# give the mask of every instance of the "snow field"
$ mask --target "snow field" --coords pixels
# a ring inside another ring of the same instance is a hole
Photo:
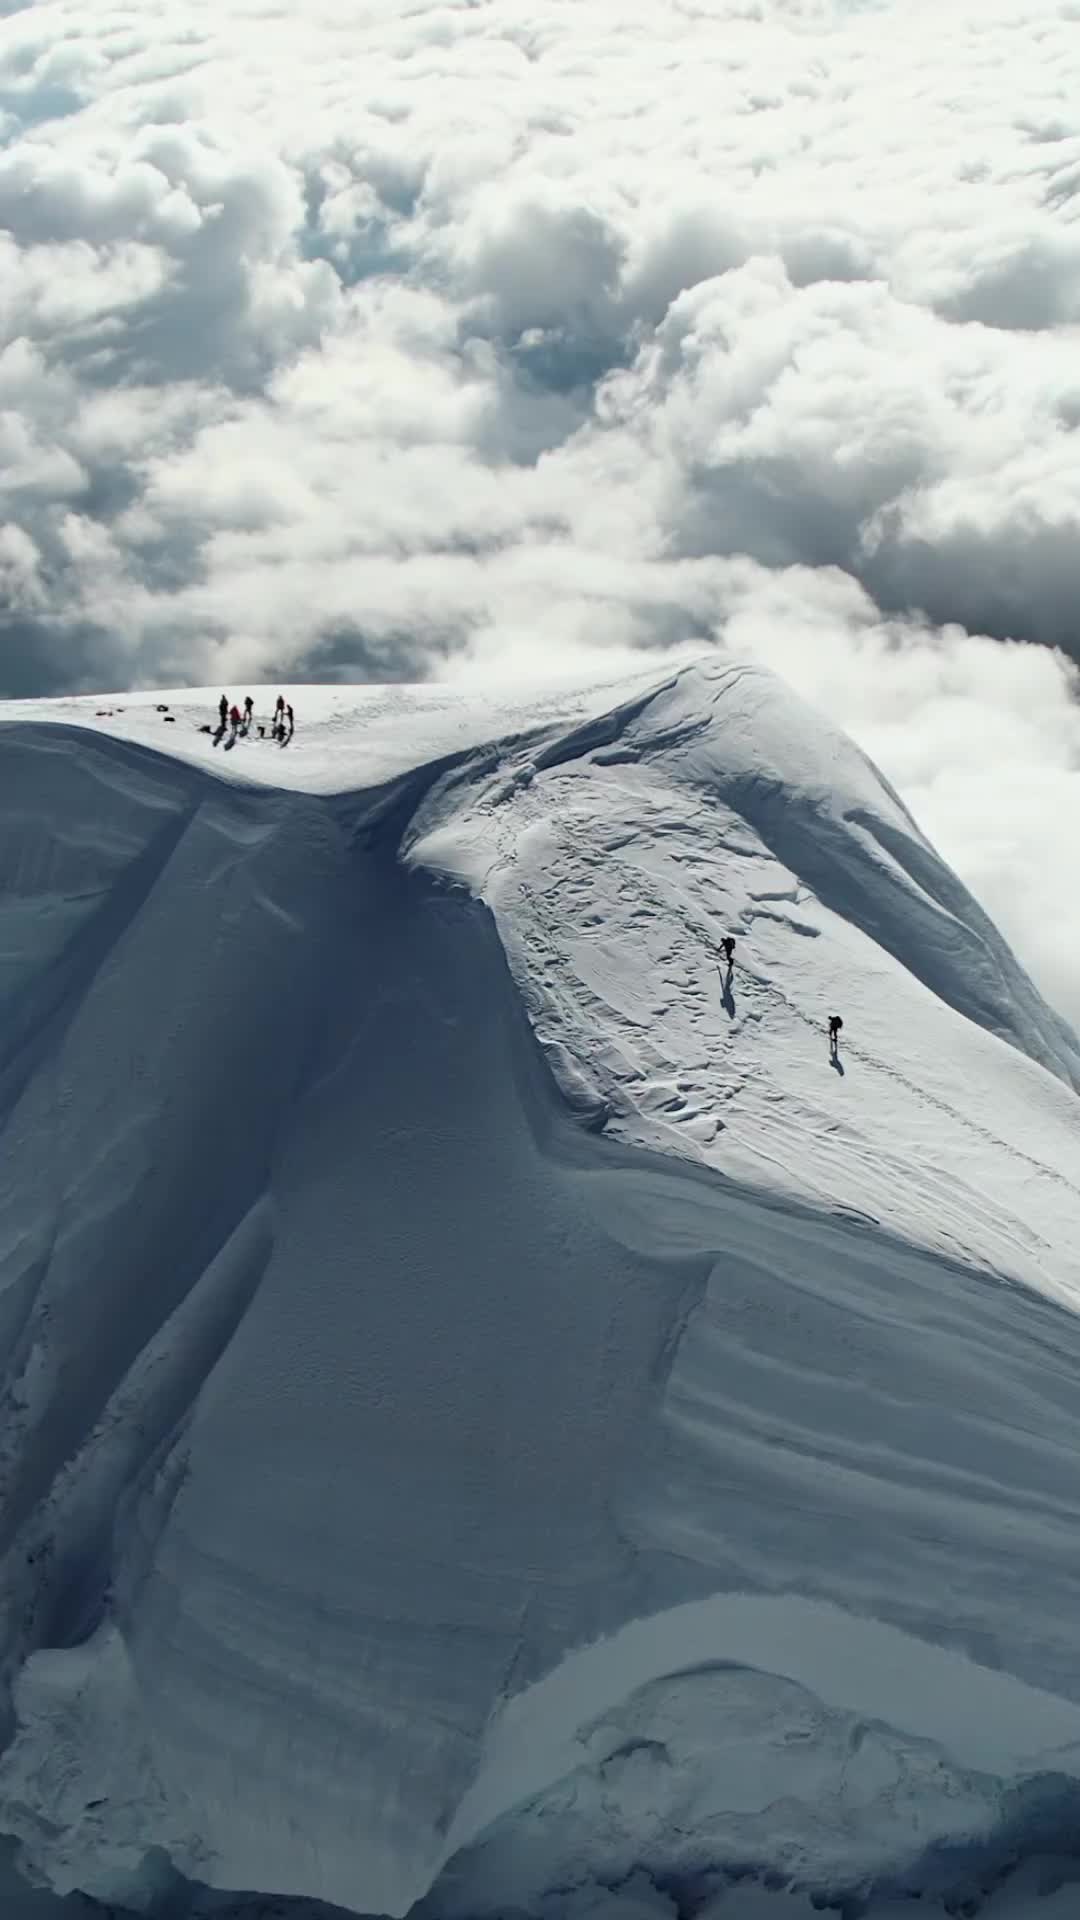
[[[296,690],[297,738],[213,755],[190,695],[167,730],[149,695],[99,719],[82,702],[0,714],[0,1125],[0,1570],[6,1749],[0,1757],[0,1824],[51,1887],[147,1908],[187,1880],[437,1920],[622,1910],[799,1920],[810,1899],[872,1900],[876,1920],[912,1892],[955,1901],[970,1884],[1006,1920],[1076,1817],[1080,1724],[1075,1642],[1080,1592],[1077,1043],[863,757],[759,672],[709,665],[666,682],[468,704],[432,691]],[[846,1019],[838,1072],[823,1035],[829,1011]],[[718,958],[727,931],[739,941],[730,981]]]

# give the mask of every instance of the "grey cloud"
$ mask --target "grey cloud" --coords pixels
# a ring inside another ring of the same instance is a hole
[[[919,613],[1001,637],[1027,638],[1073,651],[1077,644],[1072,608],[1080,590],[1078,452],[1074,425],[1062,419],[1061,400],[1075,385],[1064,341],[1051,358],[1040,343],[1019,348],[975,325],[948,326],[895,300],[883,287],[819,285],[793,290],[775,267],[754,262],[676,301],[650,350],[630,373],[610,382],[604,420],[640,446],[639,467],[657,463],[667,472],[664,548],[682,554],[748,555],[767,566],[836,566],[849,572],[889,611]]]
[[[953,526],[932,540],[905,531],[902,511],[898,509],[884,523],[869,555],[852,566],[882,608],[894,612],[921,612],[938,625],[958,622],[972,632],[986,633],[1002,640],[1025,638],[1056,647],[1080,662],[1080,557],[1077,553],[1076,521],[1029,525],[1016,532],[980,527],[974,520]]]
[[[42,697],[81,692],[107,692],[124,685],[130,670],[130,659],[123,648],[115,646],[108,632],[87,622],[59,621],[14,608],[7,601],[3,569],[0,565],[0,699]]]
[[[299,680],[310,684],[407,683],[426,678],[431,668],[432,642],[430,635],[421,636],[404,628],[372,636],[344,622],[317,636],[305,651]],[[284,658],[267,663],[266,679],[297,681],[296,663]]]
[[[939,310],[948,318],[1013,331],[1044,331],[1080,320],[1080,239],[1051,233],[1035,238],[1027,235],[1012,244],[1004,244],[995,258],[975,259],[969,281],[952,296],[939,301]]]

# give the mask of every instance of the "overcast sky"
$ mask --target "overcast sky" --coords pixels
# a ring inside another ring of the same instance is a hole
[[[1080,1008],[1080,632],[1080,0],[258,0],[162,0],[158,7],[0,0],[0,694],[300,678],[529,677],[720,644],[766,657],[857,735],[1073,1019]]]

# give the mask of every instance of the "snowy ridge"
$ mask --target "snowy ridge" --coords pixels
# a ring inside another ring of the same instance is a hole
[[[986,1041],[988,1033],[1022,1051],[1074,1090],[1080,1085],[1080,1044],[1041,999],[1004,942],[860,752],[758,667],[688,671],[648,701],[621,709],[611,743],[571,756],[564,741],[505,754],[485,784],[470,767],[447,774],[416,822],[410,857],[464,881],[491,904],[515,975],[557,1076],[578,1108],[608,1117],[608,1132],[646,1146],[665,1145],[761,1186],[844,1207],[962,1258],[985,1262],[1057,1292],[1080,1189],[1080,1158],[1072,1145],[1075,1105]],[[822,1033],[830,1011],[846,1014],[845,1070],[860,1074],[856,1109],[824,1071]],[[718,943],[727,930],[740,938],[737,969],[727,986]],[[1059,1224],[1042,1259],[1031,1229],[1046,1207]],[[1075,1300],[1076,1265],[1069,1265],[1066,1297]]]
[[[197,729],[213,701],[185,695],[167,732],[151,696],[97,718],[87,703],[0,712],[0,1124],[0,1522],[4,1732],[0,1824],[52,1886],[146,1906],[180,1874],[207,1886],[306,1895],[378,1914],[549,1913],[632,1881],[657,1917],[716,1896],[738,1876],[850,1901],[993,1884],[1027,1853],[1064,1850],[1080,1783],[1080,1561],[1078,1044],[864,758],[759,671],[708,664],[670,680],[469,706],[431,691],[299,690],[293,743],[242,741],[226,762]],[[846,1018],[838,1071],[822,1031],[831,1010]],[[730,981],[717,952],[727,931],[739,941]]]

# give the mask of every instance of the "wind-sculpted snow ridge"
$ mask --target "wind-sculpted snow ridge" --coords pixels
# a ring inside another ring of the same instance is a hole
[[[601,724],[507,749],[482,780],[471,763],[447,773],[420,812],[409,837],[410,858],[463,881],[490,904],[533,1024],[567,1097],[613,1137],[690,1156],[743,1180],[883,1224],[950,1255],[986,1264],[1074,1302],[1079,1267],[1070,1252],[1080,1195],[1075,1093],[1080,1084],[1080,1041],[1041,999],[1005,943],[862,754],[760,668],[713,666],[684,673],[646,702],[636,698]],[[835,1071],[828,1070],[824,1028],[832,1011],[845,1018],[845,1039]],[[736,964],[729,981],[718,944],[727,932],[737,938]]]
[[[710,664],[667,680],[470,707],[427,690],[304,692],[293,742],[240,741],[226,763],[198,728],[217,698],[171,700],[176,751],[151,700],[0,711],[0,1604],[0,1832],[16,1836],[25,1872],[114,1904],[220,1914],[220,1890],[257,1890],[426,1920],[522,1915],[775,1920],[829,1900],[891,1916],[914,1893],[1016,1919],[1039,1855],[1069,1855],[1080,1809],[1080,1324],[1078,1044],[863,757],[760,672]],[[823,1021],[845,1016],[839,1062],[830,1064]],[[730,980],[717,957],[726,932],[739,942]]]

